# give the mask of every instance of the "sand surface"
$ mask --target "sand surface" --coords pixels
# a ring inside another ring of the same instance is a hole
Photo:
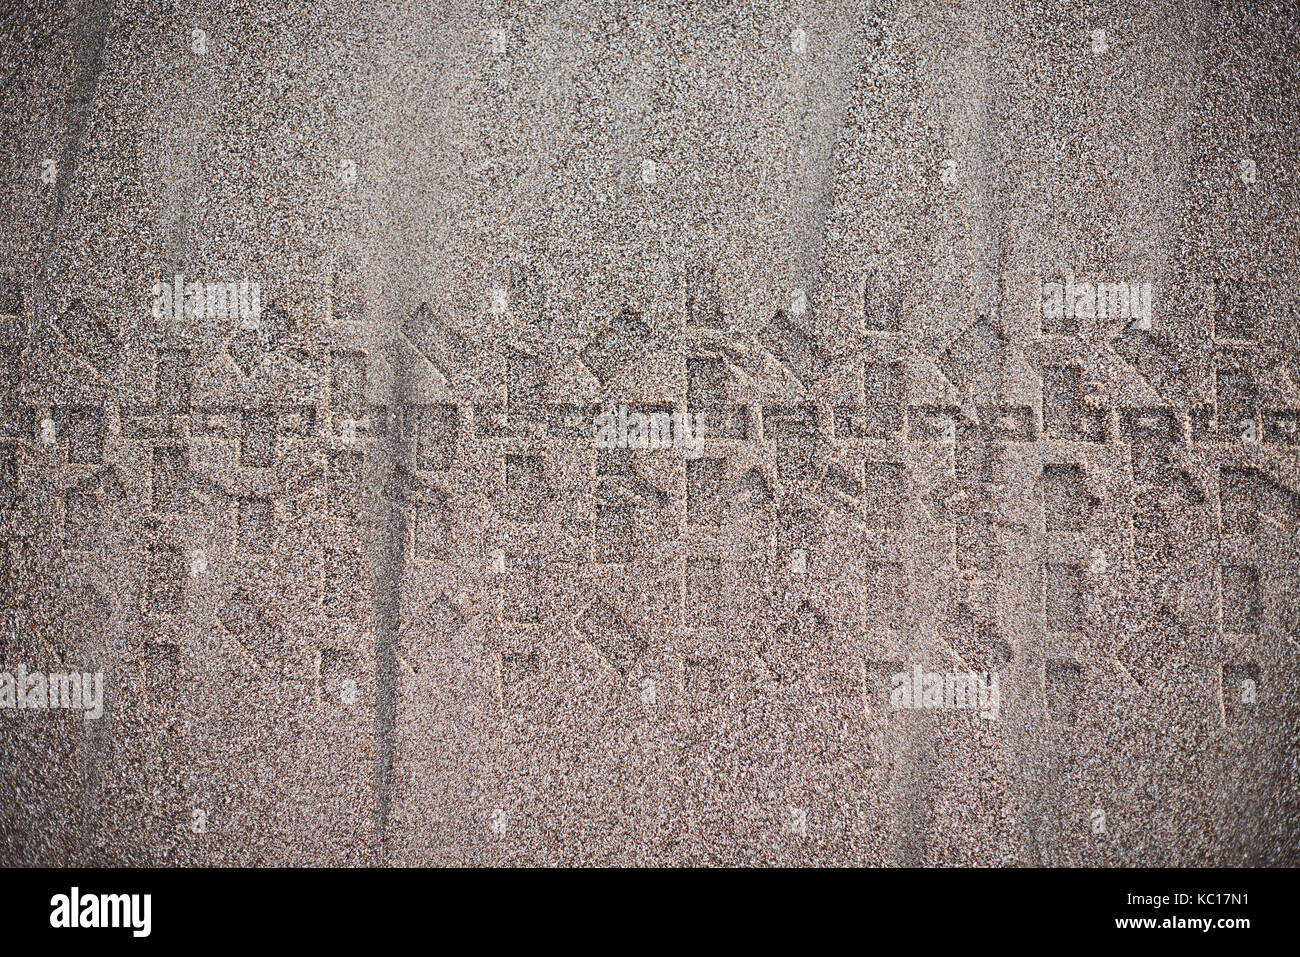
[[[0,596],[0,669],[104,674],[104,716],[88,722],[77,710],[0,709],[0,864],[737,864],[986,865],[1295,864],[1299,861],[1300,323],[1296,317],[1300,15],[1283,3],[533,3],[141,4],[11,4],[0,23]],[[696,414],[701,448],[598,448],[597,414]],[[157,315],[155,283],[258,283],[261,314]],[[998,708],[898,707],[894,675],[996,676]]]

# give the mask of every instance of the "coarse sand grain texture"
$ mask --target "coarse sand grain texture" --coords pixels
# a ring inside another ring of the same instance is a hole
[[[1294,4],[1182,2],[745,2],[155,3],[31,1],[0,17],[0,865],[1294,865],[1300,862],[1300,319],[1297,315],[1300,14]],[[103,676],[102,717],[48,691],[72,673]]]

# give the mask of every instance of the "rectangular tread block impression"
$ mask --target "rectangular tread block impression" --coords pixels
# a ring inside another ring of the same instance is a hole
[[[1222,565],[1221,570],[1223,613],[1223,627],[1225,632],[1241,634],[1255,634],[1259,631],[1264,614],[1260,574],[1255,567],[1244,565]]]
[[[1045,563],[1044,571],[1045,626],[1049,633],[1073,633],[1083,629],[1083,581],[1081,565],[1073,564]]]
[[[1046,711],[1051,719],[1072,724],[1078,720],[1083,676],[1080,666],[1074,662],[1055,660],[1046,662],[1044,671]]]

